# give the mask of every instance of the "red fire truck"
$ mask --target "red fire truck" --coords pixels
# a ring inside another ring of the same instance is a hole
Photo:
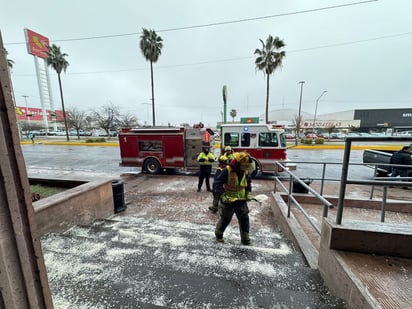
[[[221,148],[224,149],[227,145],[231,146],[234,151],[247,151],[255,162],[256,168],[254,175],[256,175],[259,171],[265,173],[274,173],[281,172],[281,169],[275,170],[275,161],[287,162],[286,150],[287,148],[286,140],[283,128],[275,125],[271,125],[254,123],[248,124],[225,124],[221,125],[221,130],[220,134],[221,138]],[[296,165],[285,163],[291,171],[292,170],[296,169]]]
[[[202,125],[193,128],[173,127],[154,127],[127,129],[122,129],[118,136],[119,140],[121,160],[120,165],[128,167],[141,167],[143,171],[151,174],[155,174],[159,173],[163,170],[180,168],[189,171],[198,171],[199,167],[197,160],[197,156],[202,150],[202,146],[210,146],[209,142],[210,134],[214,132],[206,128],[206,131]]]

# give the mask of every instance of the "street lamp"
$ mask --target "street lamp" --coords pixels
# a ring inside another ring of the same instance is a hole
[[[301,84],[300,97],[299,105],[298,116],[296,127],[297,135],[296,143],[297,145],[297,140],[299,137],[300,130],[301,118],[301,106],[302,100],[303,84],[306,82],[304,81],[300,81],[299,83]]]
[[[26,118],[29,131],[31,126],[30,123],[30,119],[31,113],[29,116],[28,106],[27,101],[28,95],[22,95],[22,98],[23,96],[25,100],[26,112]]]
[[[314,136],[315,124],[317,112],[318,102],[320,99],[327,91],[323,91],[321,95],[317,98],[315,108],[314,118],[312,130],[312,137],[315,138]]]

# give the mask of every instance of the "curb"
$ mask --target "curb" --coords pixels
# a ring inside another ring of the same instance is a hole
[[[62,146],[60,145],[69,146],[119,146],[119,142],[113,142],[95,143],[77,142],[57,141],[53,142],[49,141],[35,141],[34,145],[38,144],[43,145],[55,145]],[[20,143],[21,145],[30,144],[34,144],[28,141],[21,141]]]

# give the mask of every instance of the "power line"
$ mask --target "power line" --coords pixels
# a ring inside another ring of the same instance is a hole
[[[367,1],[362,1],[332,6],[318,8],[298,11],[271,15],[251,18],[247,18],[236,20],[220,22],[189,26],[172,28],[167,29],[155,30],[159,33],[164,32],[168,32],[185,30],[217,26],[239,23],[247,22],[266,19],[275,18],[294,15],[310,13],[320,11],[334,9],[351,6],[365,4],[373,2],[377,2],[379,0],[365,0]],[[92,36],[80,38],[62,39],[52,40],[52,42],[56,42],[79,41],[88,40],[103,39],[120,37],[141,35],[143,32],[131,32],[133,33],[118,34],[98,36]],[[5,43],[5,45],[15,45],[26,44],[26,42],[14,42],[10,43]]]
[[[288,53],[292,53],[306,51],[320,49],[340,46],[349,45],[367,42],[379,40],[384,39],[393,38],[402,36],[411,35],[412,33],[412,32],[404,32],[406,33],[401,33],[390,35],[381,36],[367,39],[351,41],[333,44],[324,45],[315,47],[300,49],[289,51],[288,52]]]
[[[357,44],[385,39],[394,38],[403,36],[412,35],[412,32],[405,32],[396,34],[388,35],[365,39],[339,43],[323,45],[312,47],[298,49],[292,50],[288,50],[286,54],[292,53],[296,53],[314,50],[337,47],[341,46]],[[254,59],[254,56],[243,56],[245,57],[240,57],[221,59],[216,60],[202,61],[183,64],[169,65],[162,66],[158,66],[157,69],[162,69],[182,67],[187,67],[199,65],[218,63],[227,62],[240,61]],[[128,72],[141,71],[145,71],[149,69],[146,67],[144,68],[137,68],[117,70],[92,71],[86,72],[71,72],[65,73],[68,75],[81,75],[94,74],[117,73]],[[32,76],[35,74],[14,74],[14,76]]]

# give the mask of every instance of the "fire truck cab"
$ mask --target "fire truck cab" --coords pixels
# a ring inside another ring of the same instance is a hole
[[[209,146],[209,141],[206,137],[205,131],[200,128],[166,127],[142,127],[144,128],[122,129],[118,135],[119,141],[121,161],[119,165],[127,167],[141,167],[144,172],[151,174],[157,174],[164,170],[180,168],[189,171],[196,171],[200,168],[197,159],[198,154],[202,151],[202,147]]]
[[[221,139],[221,145],[222,151],[227,146],[231,146],[234,152],[243,151],[247,151],[252,158],[256,166],[256,170],[252,176],[256,176],[257,172],[277,174],[283,170],[277,168],[276,170],[275,161],[287,161],[286,151],[287,147],[284,131],[282,128],[265,124],[249,123],[251,124],[222,124],[220,133]]]

